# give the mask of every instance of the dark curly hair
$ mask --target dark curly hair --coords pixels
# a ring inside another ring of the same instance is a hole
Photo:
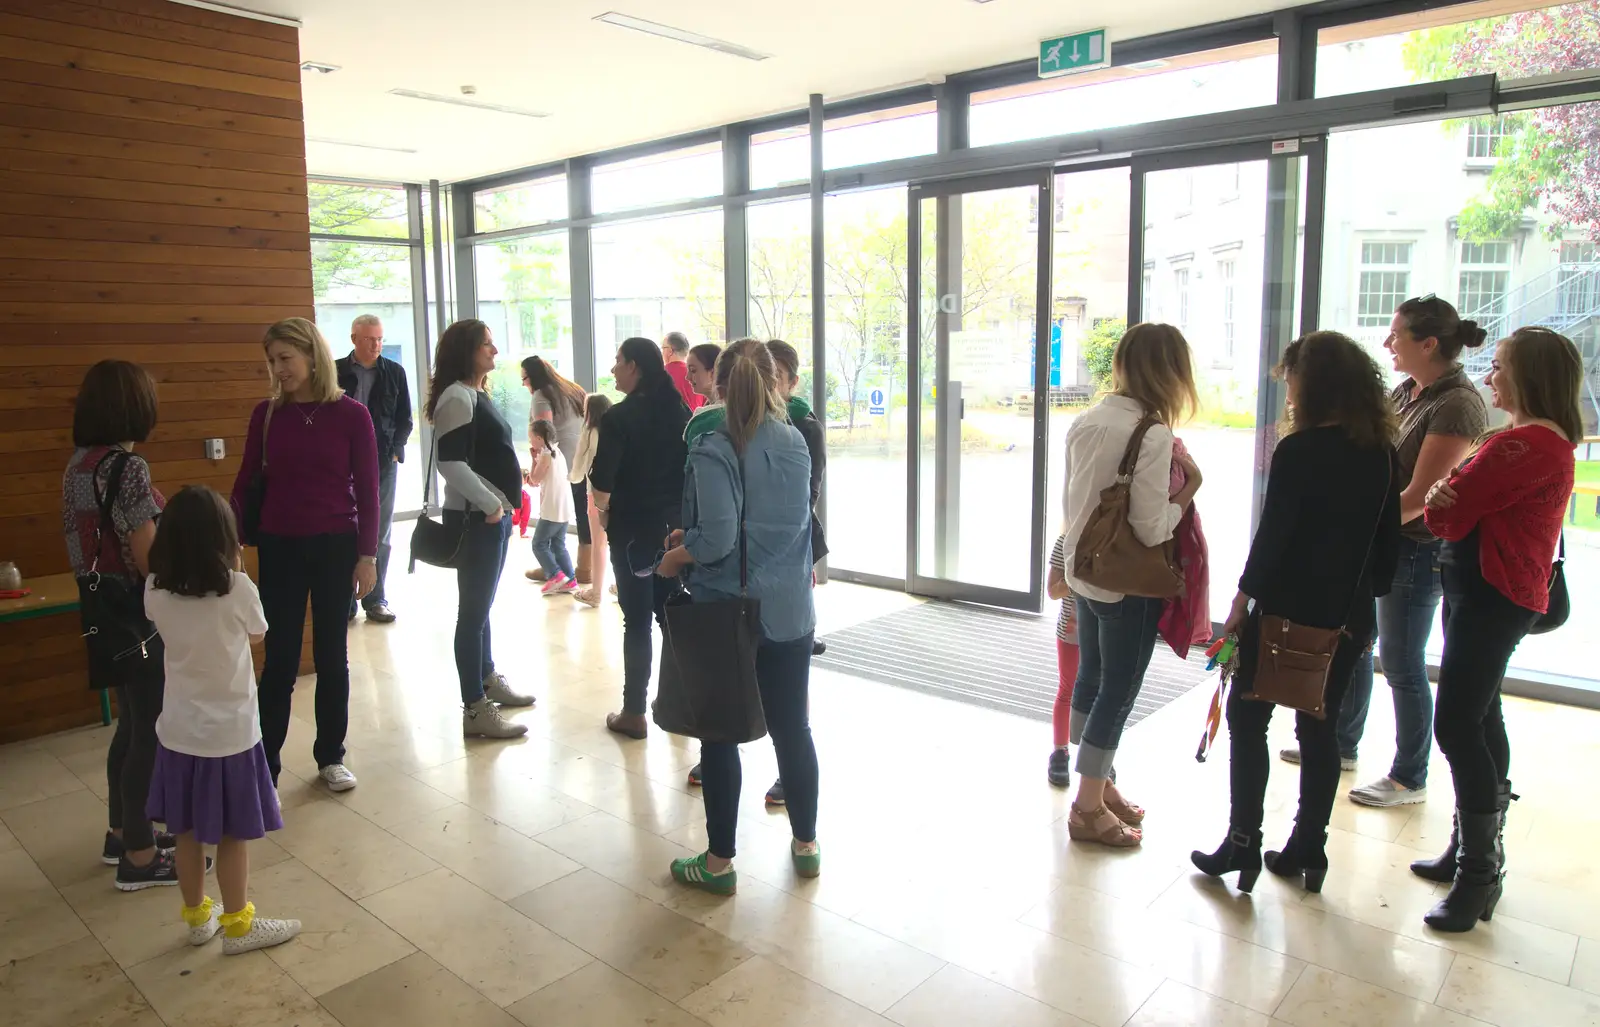
[[[1338,425],[1354,443],[1364,448],[1392,444],[1397,427],[1383,373],[1370,354],[1347,335],[1331,331],[1316,331],[1291,342],[1274,374],[1287,381],[1293,379],[1292,400],[1285,422],[1285,434],[1331,425]]]

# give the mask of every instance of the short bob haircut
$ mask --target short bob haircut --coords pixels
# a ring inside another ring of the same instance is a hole
[[[183,488],[168,502],[159,520],[149,559],[153,587],[179,595],[193,597],[228,594],[231,590],[239,552],[239,543],[235,519],[230,503],[213,489],[202,485],[191,485]]]
[[[76,400],[72,429],[73,445],[80,448],[114,445],[127,442],[144,443],[158,423],[158,397],[155,382],[146,370],[137,364],[120,360],[104,360],[94,365],[86,372]]]
[[[335,403],[343,394],[337,382],[337,372],[329,343],[314,323],[306,318],[292,317],[278,322],[269,327],[263,340],[263,350],[268,350],[275,343],[285,343],[306,357],[310,369],[309,384],[313,404]],[[289,401],[274,377],[274,401],[280,406]]]

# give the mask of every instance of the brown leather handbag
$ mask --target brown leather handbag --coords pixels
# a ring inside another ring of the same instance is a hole
[[[1298,624],[1282,616],[1262,613],[1259,619],[1259,644],[1251,690],[1241,698],[1273,703],[1305,713],[1318,720],[1326,719],[1326,693],[1333,660],[1343,639],[1349,636],[1347,627],[1328,629]],[[1378,532],[1381,528],[1383,513],[1393,481],[1393,459],[1380,503],[1378,519],[1369,538],[1367,551],[1359,568],[1346,620],[1359,597],[1360,584]]]
[[[1091,514],[1077,542],[1074,554],[1073,575],[1083,582],[1105,591],[1150,598],[1170,598],[1182,593],[1185,578],[1176,555],[1176,542],[1171,539],[1154,546],[1146,546],[1136,537],[1129,523],[1132,478],[1143,439],[1150,428],[1161,422],[1153,415],[1146,415],[1134,429],[1114,483],[1101,491],[1099,504]]]

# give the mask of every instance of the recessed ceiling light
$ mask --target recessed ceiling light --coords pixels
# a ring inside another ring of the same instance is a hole
[[[307,142],[329,145],[375,150],[398,153],[413,154],[419,152],[413,148],[393,147],[374,144],[320,137],[307,137]]]
[[[767,60],[771,55],[740,45],[671,26],[661,24],[617,12],[607,12],[594,18],[593,20],[693,45],[753,61]]]
[[[473,99],[401,88],[395,88],[388,91],[392,95],[414,99],[492,111],[535,118],[545,118],[550,116],[548,112],[539,111]]]
[[[300,66],[301,70],[326,74],[332,73],[342,69],[340,66],[312,61],[305,61]]]

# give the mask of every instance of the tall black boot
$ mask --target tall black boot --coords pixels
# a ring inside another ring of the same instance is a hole
[[[1445,851],[1436,859],[1416,861],[1409,865],[1413,873],[1427,880],[1443,883],[1454,881],[1459,844],[1458,828],[1453,816],[1451,835]],[[1503,834],[1510,804],[1519,797],[1513,792],[1508,780],[1499,786],[1497,800],[1499,815],[1499,833],[1497,837],[1497,851],[1503,871],[1504,861]]]
[[[1497,850],[1500,819],[1500,813],[1476,814],[1457,810],[1459,845],[1456,873],[1450,893],[1423,918],[1427,925],[1443,932],[1460,933],[1472,930],[1478,921],[1489,921],[1502,892],[1503,875]]]
[[[1230,829],[1227,839],[1215,853],[1207,854],[1195,849],[1191,854],[1191,861],[1196,868],[1211,877],[1220,877],[1230,872],[1239,871],[1238,890],[1244,893],[1251,892],[1262,867],[1261,845],[1262,837],[1261,831],[1242,831]]]
[[[1276,876],[1288,878],[1298,877],[1303,873],[1305,887],[1308,892],[1320,893],[1327,873],[1328,862],[1325,850],[1327,835],[1326,829],[1314,834],[1304,830],[1298,823],[1281,851],[1265,853],[1264,861],[1266,868]]]

